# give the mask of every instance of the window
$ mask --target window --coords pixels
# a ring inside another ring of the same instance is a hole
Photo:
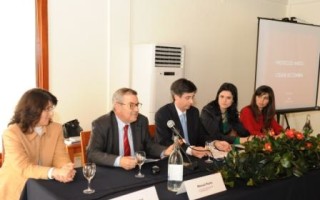
[[[48,37],[47,0],[35,0],[36,5],[33,1],[18,0],[12,0],[8,1],[0,1],[0,22],[2,29],[0,36],[0,90],[1,94],[0,103],[0,108],[1,112],[0,119],[0,137],[13,114],[14,108],[22,93],[29,89],[37,86],[43,88],[48,89]],[[2,148],[1,139],[0,141],[0,152]]]

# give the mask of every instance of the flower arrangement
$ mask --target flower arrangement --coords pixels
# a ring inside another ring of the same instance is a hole
[[[253,186],[268,180],[272,180],[294,176],[300,177],[309,170],[320,168],[320,135],[315,136],[311,136],[311,131],[300,132],[293,129],[289,129],[277,136],[274,136],[274,132],[270,131],[263,137],[254,137],[249,141],[244,144],[245,150],[239,151],[234,149],[229,153],[225,159],[225,163],[221,166],[220,171],[224,179],[225,184],[232,187],[236,184],[237,180],[244,180],[248,186]]]

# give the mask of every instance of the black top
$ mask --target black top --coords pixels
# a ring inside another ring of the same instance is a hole
[[[232,130],[236,131],[237,135],[241,137],[244,137],[249,136],[249,132],[245,129],[239,119],[239,115],[237,110],[232,110],[228,109],[226,114],[227,118],[227,122],[223,128],[222,121],[222,114],[219,106],[217,102],[216,101],[212,101],[203,108],[201,114],[200,119],[201,117],[201,122],[207,133],[214,140],[223,140],[228,142],[233,145],[235,138],[237,137],[228,135]]]

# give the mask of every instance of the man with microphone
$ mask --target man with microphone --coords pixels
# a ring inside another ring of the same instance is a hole
[[[184,143],[186,154],[201,158],[210,154],[204,147],[206,140],[212,139],[207,135],[202,126],[200,121],[199,114],[199,110],[193,106],[194,100],[195,95],[197,90],[196,86],[190,81],[186,79],[182,78],[172,83],[171,88],[171,94],[174,101],[165,105],[158,110],[155,115],[156,133],[155,140],[162,145],[169,146],[173,143],[173,133],[181,138],[182,143]],[[230,151],[231,149],[230,144],[224,141],[219,141],[215,140],[213,143],[214,147],[220,150],[225,151]]]

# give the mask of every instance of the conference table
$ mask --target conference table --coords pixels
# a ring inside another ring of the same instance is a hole
[[[91,183],[92,188],[96,190],[94,194],[83,194],[83,190],[87,187],[87,182],[82,173],[82,168],[77,168],[77,173],[73,182],[67,183],[63,183],[53,180],[40,180],[30,179],[28,180],[22,193],[21,200],[84,200],[99,199],[103,200],[121,196],[136,191],[153,186],[155,187],[159,199],[175,199],[180,200],[188,199],[187,193],[178,194],[167,190],[167,158],[156,162],[147,163],[142,166],[142,172],[146,176],[143,178],[134,178],[138,171],[138,167],[129,171],[119,168],[97,166],[96,174]],[[271,200],[320,200],[320,170],[314,170],[307,173],[303,176],[299,178],[293,177],[273,181],[269,181],[254,187],[249,187],[242,183],[233,188],[229,188],[225,191],[202,198],[203,199],[226,200],[249,200],[254,199]],[[217,161],[210,164],[204,162],[205,159],[197,159],[198,166],[195,170],[184,168],[184,180],[190,180],[194,178],[200,177],[214,173],[213,169],[215,165],[224,164]],[[152,166],[157,165],[161,171],[157,174],[152,173]]]

